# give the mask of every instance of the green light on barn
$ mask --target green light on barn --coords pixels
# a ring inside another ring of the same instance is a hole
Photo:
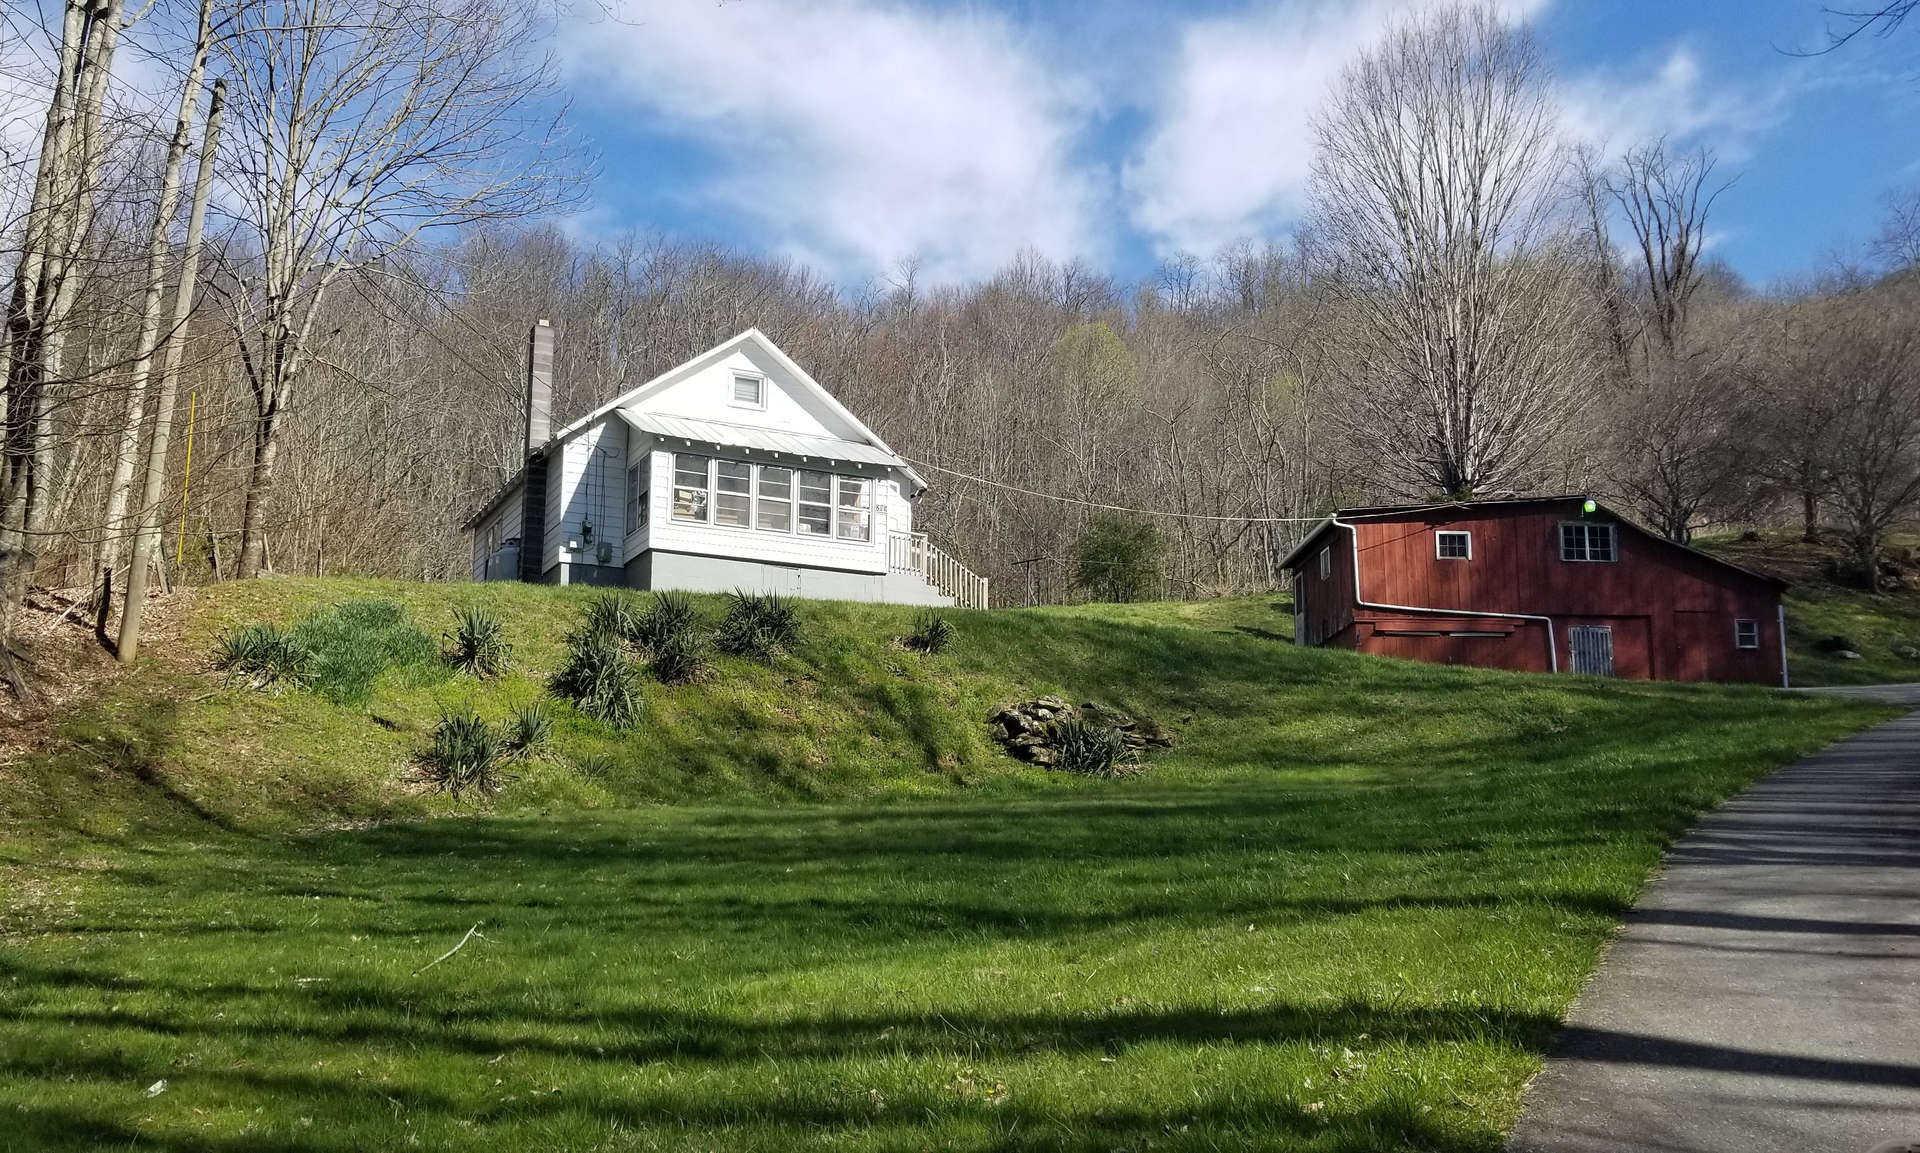
[[[1588,499],[1583,503],[1583,512],[1587,514],[1591,514],[1597,511],[1597,504],[1594,500]]]

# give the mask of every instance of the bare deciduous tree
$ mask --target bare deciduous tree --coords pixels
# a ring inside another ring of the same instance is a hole
[[[564,156],[550,59],[540,48],[538,11],[521,0],[463,0],[426,4],[408,0],[237,0],[232,30],[223,41],[223,60],[233,92],[231,144],[223,161],[243,210],[239,223],[248,246],[228,270],[237,288],[229,300],[231,320],[255,409],[238,569],[243,578],[261,571],[284,417],[310,364],[319,318],[329,294],[346,275],[378,275],[379,266],[432,230],[523,216],[550,206],[566,193],[557,164]]]
[[[1483,5],[1435,8],[1397,23],[1379,46],[1348,67],[1316,122],[1316,153],[1312,178],[1315,252],[1350,334],[1342,350],[1354,402],[1352,431],[1408,491],[1463,497],[1534,485],[1543,472],[1545,450],[1578,411],[1589,372],[1586,351],[1577,337],[1585,304],[1570,279],[1570,233],[1562,226],[1557,181],[1562,159],[1555,141],[1557,117],[1544,60],[1531,35]]]

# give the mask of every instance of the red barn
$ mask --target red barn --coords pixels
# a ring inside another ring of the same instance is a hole
[[[1581,496],[1563,496],[1347,509],[1321,522],[1282,564],[1292,572],[1297,643],[1351,647],[1357,651],[1433,662],[1540,672],[1560,671],[1647,679],[1787,684],[1781,596],[1787,582],[1747,570],[1655,535]]]

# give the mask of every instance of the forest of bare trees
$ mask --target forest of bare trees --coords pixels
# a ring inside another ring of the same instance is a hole
[[[1317,116],[1312,210],[1295,234],[1168,261],[1144,284],[1025,252],[981,284],[922,284],[910,262],[867,284],[832,284],[805,268],[700,241],[639,232],[606,242],[573,239],[544,218],[582,188],[589,164],[569,138],[551,62],[525,51],[545,13],[517,0],[161,0],[133,12],[117,0],[45,0],[0,28],[42,71],[12,80],[0,167],[0,260],[10,275],[0,367],[0,631],[32,584],[64,591],[132,656],[146,587],[293,572],[459,579],[468,569],[462,519],[520,464],[524,332],[540,316],[558,329],[556,419],[565,420],[751,325],[763,330],[930,476],[916,522],[1014,602],[1074,598],[1075,548],[1102,505],[1132,509],[1162,537],[1159,591],[1180,598],[1278,587],[1278,562],[1311,519],[1340,503],[1557,491],[1598,494],[1676,541],[1716,528],[1773,527],[1838,535],[1871,585],[1888,542],[1920,511],[1920,245],[1912,196],[1891,195],[1885,219],[1857,222],[1870,262],[1815,271],[1795,288],[1756,292],[1707,253],[1715,210],[1739,192],[1710,151],[1659,139],[1570,147],[1531,33],[1481,6],[1442,8],[1405,20],[1346,69]],[[122,84],[113,59],[137,49],[142,85]]]

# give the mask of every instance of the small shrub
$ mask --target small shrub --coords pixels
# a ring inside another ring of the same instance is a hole
[[[696,633],[701,625],[698,609],[689,593],[674,591],[663,591],[655,594],[644,609],[637,614],[631,630],[621,634],[644,650],[652,652],[688,634]]]
[[[601,632],[630,641],[636,641],[642,612],[632,597],[619,593],[604,593],[589,600],[585,613],[585,624],[589,630]]]
[[[1055,767],[1064,771],[1086,776],[1111,779],[1131,775],[1138,771],[1138,761],[1121,732],[1105,725],[1078,717],[1070,717],[1055,723],[1054,743],[1057,755]]]
[[[683,684],[696,680],[708,665],[702,639],[697,630],[688,629],[665,635],[651,647],[648,660],[649,671],[663,684]]]
[[[311,674],[311,653],[288,631],[283,631],[270,624],[252,623],[224,632],[219,639],[215,656],[216,665],[232,678],[244,679],[257,689],[277,689],[299,687],[307,683]]]
[[[731,595],[727,613],[714,634],[715,647],[723,652],[767,663],[797,643],[800,633],[800,619],[791,605],[776,594],[737,592]]]
[[[487,679],[505,672],[511,658],[512,646],[505,641],[503,628],[498,618],[488,609],[477,606],[463,606],[455,610],[455,627],[444,635],[447,642],[446,659],[455,669],[481,679]]]
[[[549,686],[555,694],[573,702],[581,713],[616,728],[626,729],[636,723],[640,710],[640,700],[635,685],[635,667],[623,641],[616,635],[586,627],[570,637],[570,652],[567,660]]]
[[[478,715],[470,712],[450,712],[444,714],[434,730],[432,748],[424,759],[423,767],[426,778],[439,787],[458,796],[469,789],[480,792],[493,792],[499,787],[500,740],[494,730]]]
[[[533,701],[521,706],[507,720],[504,727],[504,743],[507,756],[528,757],[545,750],[551,742],[552,716],[546,704],[540,701]]]
[[[1096,516],[1076,546],[1074,583],[1096,601],[1129,602],[1145,599],[1158,589],[1164,542],[1157,528],[1146,520],[1132,520],[1113,514],[1101,514]]]
[[[953,634],[953,625],[941,614],[930,609],[917,616],[914,631],[904,640],[908,647],[923,653],[936,654],[945,650],[951,641]]]

